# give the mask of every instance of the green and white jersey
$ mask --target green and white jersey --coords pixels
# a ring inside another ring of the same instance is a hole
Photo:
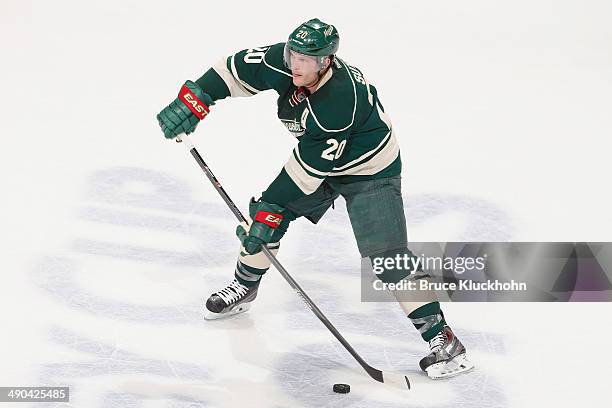
[[[379,101],[376,88],[367,82],[359,69],[336,57],[332,67],[322,79],[317,90],[305,99],[297,98],[297,87],[293,84],[291,72],[283,63],[284,42],[275,45],[243,50],[222,60],[195,82],[215,100],[231,97],[251,96],[270,89],[275,90],[279,96],[277,102],[277,115],[290,133],[298,139],[298,143],[280,173],[261,197],[266,201],[282,205],[314,192],[327,177],[331,181],[343,183],[393,176],[401,173],[401,162],[398,145],[389,119]]]

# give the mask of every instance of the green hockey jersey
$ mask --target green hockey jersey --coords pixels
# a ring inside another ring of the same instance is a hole
[[[285,67],[283,60],[284,43],[243,50],[220,61],[195,82],[215,100],[231,97],[251,96],[272,88],[279,96],[277,101],[278,117],[298,142],[281,172],[262,195],[262,200],[282,205],[314,192],[326,180],[344,183],[393,176],[401,173],[401,162],[398,145],[390,122],[378,97],[376,88],[367,82],[359,69],[336,57],[331,68],[322,78],[316,91],[304,99],[299,97],[289,69]]]

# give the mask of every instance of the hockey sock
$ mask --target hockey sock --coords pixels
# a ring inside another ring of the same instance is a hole
[[[235,269],[235,278],[242,284],[247,287],[252,287],[258,284],[261,278],[267,271],[272,264],[262,251],[252,255],[244,252],[244,248],[241,247],[241,251]],[[266,245],[275,256],[278,252],[280,244],[277,242]]]
[[[252,287],[256,285],[269,268],[261,269],[255,268],[247,265],[243,263],[239,260],[236,265],[235,274],[235,278],[242,284],[247,287]]]
[[[438,301],[428,303],[418,308],[408,315],[408,317],[422,336],[423,340],[429,341],[437,335],[442,329],[446,323]]]

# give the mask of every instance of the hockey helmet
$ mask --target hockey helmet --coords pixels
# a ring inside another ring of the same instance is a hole
[[[302,24],[291,33],[285,45],[284,56],[284,62],[287,67],[291,69],[291,51],[304,55],[317,57],[317,61],[319,68],[323,68],[325,59],[333,55],[338,51],[339,45],[339,35],[337,29],[332,25],[323,22],[316,17]]]

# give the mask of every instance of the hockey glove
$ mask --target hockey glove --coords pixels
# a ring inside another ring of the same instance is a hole
[[[197,125],[209,112],[209,106],[214,105],[212,98],[207,94],[195,83],[188,80],[182,87],[177,98],[159,113],[157,117],[160,126],[164,134],[167,139],[172,139],[183,133],[188,135],[194,131]]]
[[[261,251],[261,245],[280,240],[286,229],[286,223],[282,223],[287,211],[281,206],[252,199],[249,206],[249,212],[252,219],[252,223],[247,231],[243,225],[239,225],[236,230],[236,234],[240,240],[246,252],[250,254],[254,254]]]

